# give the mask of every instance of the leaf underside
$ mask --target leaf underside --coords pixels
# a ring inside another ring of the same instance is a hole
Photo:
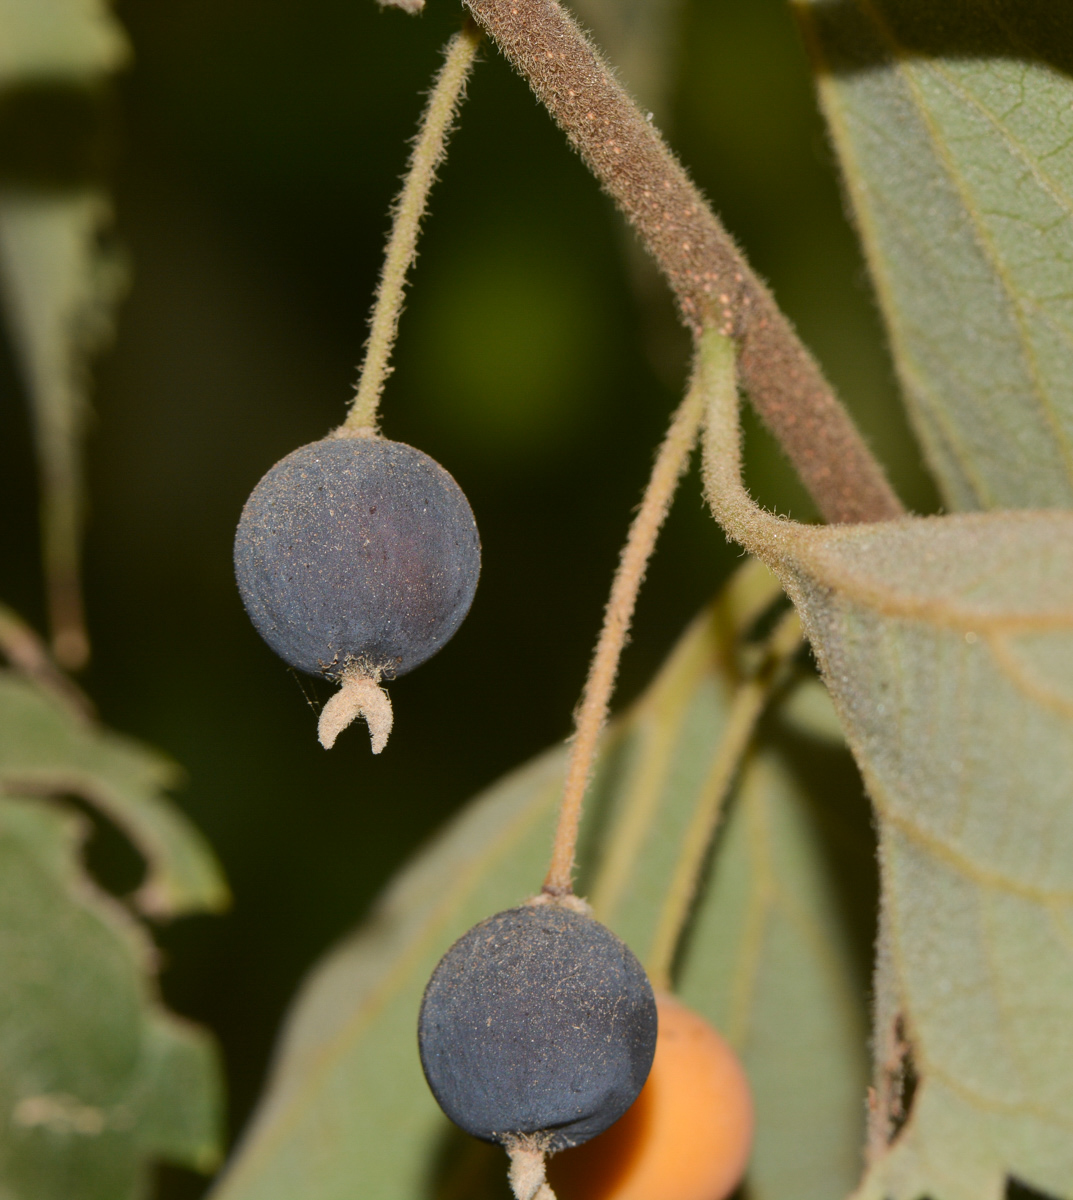
[[[832,133],[911,415],[945,499],[953,509],[1073,506],[1073,136],[1073,14],[1067,5],[1008,0],[934,4],[929,0],[794,0],[817,66],[821,101]]]
[[[880,817],[883,894],[875,1037],[879,1116],[871,1133],[871,1167],[859,1193],[870,1200],[999,1198],[1008,1173],[1061,1197],[1073,1194],[1073,751],[1073,517],[1036,512],[919,522],[896,529],[829,532],[784,557],[782,572],[796,598]],[[942,492],[951,508],[1070,508],[1073,499],[1073,16],[1066,6],[1001,1],[936,6],[914,0],[798,0],[796,6],[817,67],[820,92],[911,414]],[[894,1094],[907,1052],[919,1081],[905,1128]]]
[[[562,749],[544,755],[478,797],[395,882],[365,925],[316,969],[299,996],[285,1030],[268,1093],[213,1196],[215,1200],[337,1200],[358,1195],[374,1200],[498,1195],[506,1167],[502,1151],[470,1142],[450,1129],[424,1084],[416,1048],[417,1011],[427,977],[453,940],[481,918],[520,902],[539,887],[548,854],[564,765]],[[868,845],[861,813],[824,813],[770,744],[749,763],[722,836],[711,881],[700,905],[683,956],[679,986],[684,999],[719,1025],[741,1052],[755,1090],[760,1132],[748,1177],[753,1200],[820,1200],[849,1189],[859,1175],[867,1065],[863,973],[828,858],[845,854],[846,837],[832,833],[831,823],[850,829]],[[703,788],[735,680],[734,641],[725,606],[706,613],[686,634],[645,696],[606,737],[582,845],[582,885],[605,920],[643,957],[649,949],[682,835]],[[844,750],[812,741],[827,768],[848,769]]]
[[[869,1170],[857,1195],[863,1200],[999,1200],[1009,1174],[1062,1198],[1073,1194],[1073,823],[1073,516],[1063,510],[980,513],[857,526],[807,527],[766,515],[747,498],[736,475],[736,397],[732,382],[714,387],[705,455],[712,506],[735,535],[776,570],[796,604],[879,817],[882,905],[874,1039],[877,1056]],[[907,1122],[898,1085],[908,1066],[918,1079]],[[709,363],[731,362],[731,350],[715,346]]]
[[[1014,513],[915,522],[896,530],[831,532],[816,557],[806,556],[793,585],[880,818],[886,948],[884,1012],[903,1016],[920,1082],[910,1120],[862,1190],[862,1196],[958,1200],[1002,1195],[1007,1172],[1061,1195],[1069,1195],[1073,1169],[1073,851],[1073,514]]]

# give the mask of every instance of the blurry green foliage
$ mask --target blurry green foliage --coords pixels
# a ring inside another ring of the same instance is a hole
[[[141,906],[162,917],[220,905],[227,893],[210,852],[159,791],[173,771],[153,753],[101,731],[65,698],[12,671],[0,674],[0,1108],[7,1115],[0,1128],[0,1195],[35,1200],[137,1200],[147,1194],[150,1162],[162,1158],[210,1171],[219,1158],[222,1111],[220,1068],[210,1036],[166,1012],[154,994],[155,948],[128,908],[99,889],[86,871],[79,854],[90,823],[57,797],[74,794],[113,818],[148,855],[146,879],[137,897]]]
[[[127,62],[130,51],[129,43],[120,23],[115,19],[106,0],[39,0],[31,4],[21,0],[1,0],[0,5],[0,29],[4,30],[0,44],[0,91],[28,83],[55,80],[63,83],[95,81]]]
[[[438,259],[411,305],[410,353],[423,415],[428,424],[500,469],[520,460],[547,459],[607,415],[602,405],[591,402],[600,396],[598,365],[610,353],[611,337],[600,284],[579,255],[535,253],[517,242],[516,231],[502,220]]]

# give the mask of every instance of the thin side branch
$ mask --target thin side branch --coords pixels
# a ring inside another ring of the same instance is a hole
[[[725,802],[773,689],[782,677],[783,669],[800,647],[802,640],[801,623],[796,611],[791,609],[779,622],[769,637],[758,669],[739,685],[691,819],[683,838],[678,860],[668,888],[646,965],[654,988],[670,990],[672,970],[680,938],[688,920]]]
[[[659,133],[634,104],[571,16],[554,0],[465,0],[466,5],[531,87],[644,241],[674,292],[683,321],[696,336],[704,329],[716,329],[738,342],[741,380],[759,414],[779,441],[826,520],[837,523],[889,520],[905,512],[868,448],[809,353]]]
[[[427,207],[428,196],[445,153],[448,140],[482,36],[480,29],[471,21],[446,44],[444,64],[434,82],[423,116],[402,190],[394,206],[392,227],[370,324],[370,335],[355,397],[345,422],[336,433],[340,436],[375,436],[378,404],[390,369],[390,361],[404,299],[407,273],[415,258],[420,224]]]
[[[592,907],[599,919],[609,924],[633,876],[634,869],[655,822],[677,744],[678,726],[691,697],[697,678],[708,663],[680,660],[676,651],[654,686],[660,691],[647,692],[640,704],[647,707],[653,700],[661,718],[655,721],[640,721],[636,728],[641,739],[630,786],[616,810],[616,819],[603,842],[600,866],[591,890]],[[720,592],[707,615],[717,641],[711,650],[719,662],[729,662],[735,647],[764,612],[784,593],[777,579],[760,561],[749,557]]]
[[[696,440],[704,410],[703,395],[692,386],[676,411],[658,454],[640,507],[631,526],[612,585],[602,627],[576,718],[576,732],[571,748],[553,851],[543,891],[558,896],[571,892],[575,849],[583,800],[589,782],[601,732],[605,724],[620,659],[648,563],[675,490]]]

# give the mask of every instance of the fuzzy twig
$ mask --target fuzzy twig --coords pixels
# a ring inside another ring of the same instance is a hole
[[[879,521],[898,517],[904,512],[883,473],[806,348],[651,122],[634,104],[571,16],[554,0],[464,0],[468,8],[526,80],[641,237],[674,291],[683,321],[696,336],[704,329],[716,329],[734,338],[739,348],[741,380],[758,412],[779,441],[825,518],[831,522]]]
[[[393,712],[389,694],[379,685],[378,677],[373,677],[356,668],[351,668],[343,674],[339,691],[327,701],[321,712],[318,725],[318,737],[324,749],[331,749],[340,733],[360,716],[366,720],[370,735],[372,754],[379,754],[386,746],[393,724]]]
[[[370,333],[356,394],[345,422],[337,431],[338,436],[375,436],[378,404],[388,373],[404,299],[407,273],[415,258],[417,238],[430,191],[446,150],[446,146],[482,36],[478,27],[471,21],[446,44],[444,64],[435,80],[420,125],[403,188],[393,209],[393,223],[370,324]]]
[[[620,659],[648,563],[680,477],[695,443],[705,407],[702,395],[692,386],[674,415],[655,462],[642,502],[631,526],[612,585],[602,627],[576,717],[576,730],[568,763],[553,852],[543,890],[554,895],[571,892],[574,856],[583,799],[589,782],[601,732],[605,724]]]

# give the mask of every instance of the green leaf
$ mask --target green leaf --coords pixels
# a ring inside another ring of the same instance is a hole
[[[1073,514],[1065,511],[974,514],[855,526],[805,527],[760,511],[741,488],[732,347],[712,334],[700,358],[699,377],[710,398],[705,469],[711,504],[730,532],[777,570],[799,611],[879,817],[882,899],[874,1042],[877,1055],[869,1169],[858,1194],[861,1200],[1000,1200],[1009,1174],[1059,1197],[1073,1194],[1073,778]],[[918,1079],[908,1115],[900,1082],[911,1073]]]
[[[954,508],[1073,506],[1073,310],[1069,283],[1073,262],[1073,83],[1070,72],[1073,27],[1067,5],[934,3],[911,0],[796,0],[819,74],[820,93],[886,321],[909,409],[947,503]]]
[[[209,1038],[162,1010],[149,985],[154,951],[141,929],[121,905],[96,890],[77,861],[83,819],[42,801],[0,797],[0,1114],[0,1194],[7,1200],[134,1200],[145,1195],[148,1161],[162,1157],[206,1170],[217,1156],[220,1116],[217,1060]]]
[[[1008,1172],[1057,1195],[1068,1195],[1073,1166],[1073,819],[1073,514],[996,514],[907,523],[897,528],[834,529],[795,566],[792,585],[880,819],[884,893],[883,928],[888,954],[883,1005],[888,1024],[901,1017],[919,1082],[910,1119],[889,1153],[880,1155],[862,1189],[862,1197],[949,1200],[1001,1198]]]
[[[126,834],[147,860],[147,875],[134,900],[143,912],[164,917],[195,910],[220,910],[230,898],[216,859],[198,831],[175,809],[162,793],[178,779],[177,767],[157,753],[97,726],[49,690],[10,671],[0,671],[0,791],[52,795],[75,794],[101,811]]]
[[[79,668],[86,663],[88,648],[82,610],[80,572],[83,495],[81,444],[88,414],[89,363],[92,355],[111,337],[113,313],[124,286],[125,274],[115,254],[105,249],[100,236],[111,222],[108,200],[95,189],[66,192],[0,190],[0,297],[32,406],[41,482],[41,525],[54,654],[64,667]]]
[[[565,753],[554,749],[477,798],[395,881],[366,924],[313,972],[288,1021],[267,1095],[214,1194],[214,1200],[342,1200],[357,1195],[373,1200],[496,1195],[506,1172],[502,1151],[463,1140],[440,1113],[422,1078],[415,1037],[418,1006],[428,975],[453,940],[484,916],[519,903],[539,887],[549,854]],[[863,994],[836,888],[825,866],[832,846],[815,804],[770,750],[747,768],[744,788],[716,854],[713,882],[699,906],[683,965],[686,1001],[721,1024],[739,1046],[754,1084],[760,1128],[749,1188],[758,1200],[817,1200],[849,1187],[859,1174],[866,1067]],[[606,736],[581,847],[582,891],[590,890],[600,915],[643,956],[650,948],[680,840],[702,795],[737,676],[738,633],[773,597],[772,581],[752,575],[753,589],[733,589],[689,629],[646,694]]]
[[[123,65],[130,57],[129,41],[105,0],[0,0],[0,89],[33,83],[82,81],[89,82]]]
[[[870,862],[872,848],[851,815],[832,813],[831,797],[808,795],[791,764],[769,747],[748,768],[723,837],[708,900],[699,912],[681,983],[682,998],[714,1020],[741,1055],[753,1087],[758,1113],[755,1149],[748,1177],[748,1200],[826,1200],[846,1194],[858,1180],[863,1159],[867,1021],[862,1001],[865,981],[848,939],[832,871],[848,872]],[[825,838],[825,822],[839,833]],[[843,853],[832,855],[831,846],[841,844]]]

